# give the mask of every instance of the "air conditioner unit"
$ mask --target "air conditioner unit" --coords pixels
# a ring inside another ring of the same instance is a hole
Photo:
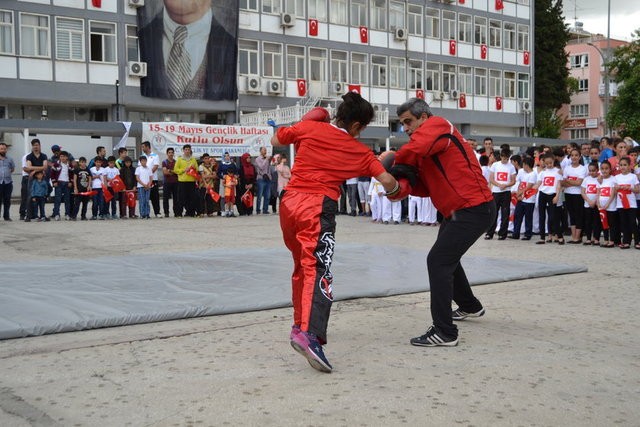
[[[404,28],[396,28],[394,34],[394,36],[395,40],[402,41],[407,40],[407,30]]]
[[[458,99],[459,97],[459,91],[455,89],[454,89],[450,91],[450,95],[449,93],[451,99]]]
[[[261,92],[262,90],[260,77],[253,75],[248,75],[246,81],[246,85],[245,90],[248,92]]]
[[[531,102],[529,101],[522,101],[521,104],[521,110],[524,112],[530,112],[531,110]]]
[[[437,92],[434,94],[434,98],[441,100],[443,100],[445,97],[445,93],[443,92]]]
[[[147,63],[145,62],[129,61],[128,64],[128,76],[142,77],[146,77],[147,75]]]
[[[347,86],[345,83],[341,82],[330,82],[329,85],[329,93],[333,94],[342,95],[346,93],[347,91]]]
[[[282,13],[281,15],[281,19],[280,23],[281,27],[292,27],[295,25],[296,17],[293,15],[289,13]]]
[[[131,7],[137,8],[142,7],[145,5],[145,0],[128,0],[128,5]]]
[[[284,85],[282,81],[276,80],[271,80],[267,82],[267,89],[268,93],[273,94],[282,94],[284,91]]]

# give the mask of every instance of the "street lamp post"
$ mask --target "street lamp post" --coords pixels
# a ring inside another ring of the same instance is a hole
[[[608,127],[606,118],[609,108],[610,95],[609,78],[609,72],[608,63],[607,59],[601,49],[599,48],[591,42],[588,42],[587,45],[594,47],[601,57],[603,63],[604,69],[604,89],[605,93],[604,100],[604,107],[603,114],[604,118],[603,122],[604,136],[608,136]]]

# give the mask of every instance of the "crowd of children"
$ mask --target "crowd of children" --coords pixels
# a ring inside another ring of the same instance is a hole
[[[640,216],[638,206],[640,195],[640,168],[638,161],[640,146],[632,140],[612,139],[606,137],[580,146],[574,142],[554,149],[545,146],[528,148],[525,155],[512,155],[508,145],[501,146],[498,160],[490,139],[485,140],[485,146],[479,150],[479,159],[488,183],[492,189],[500,220],[488,230],[485,239],[490,241],[496,232],[500,241],[508,238],[530,240],[535,233],[541,237],[537,244],[549,243],[594,245],[606,248],[618,247],[624,249],[630,248],[633,240],[635,249],[640,249]],[[570,236],[565,242],[565,235]]]

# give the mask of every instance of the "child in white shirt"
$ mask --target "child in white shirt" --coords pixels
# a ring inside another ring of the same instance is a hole
[[[636,218],[637,201],[635,195],[640,192],[640,184],[637,176],[631,172],[630,158],[625,156],[619,159],[618,166],[619,170],[619,174],[614,177],[617,197],[617,205],[618,217],[620,224],[620,230],[622,234],[622,241],[620,245],[621,250],[630,248],[632,234],[636,228],[635,222]],[[640,245],[636,243],[636,248],[640,250]]]
[[[154,174],[151,168],[147,166],[147,156],[139,156],[139,165],[136,169],[135,173],[136,177],[139,202],[140,215],[142,219],[150,219],[150,208],[149,204],[150,192],[153,182],[152,178]]]

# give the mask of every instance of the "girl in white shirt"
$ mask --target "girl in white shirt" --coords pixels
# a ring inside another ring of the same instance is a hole
[[[586,239],[585,245],[599,245],[601,230],[601,225],[599,212],[597,204],[599,183],[599,176],[598,164],[597,161],[588,165],[588,176],[583,179],[581,186],[581,195],[584,202],[583,206],[584,212],[584,225],[583,232]]]
[[[636,227],[635,221],[637,205],[635,194],[640,193],[640,184],[637,176],[630,171],[630,161],[629,157],[621,157],[618,164],[620,173],[614,177],[617,197],[617,205],[618,217],[620,224],[620,230],[622,234],[622,242],[620,246],[621,249],[630,249],[631,237]],[[636,243],[636,248],[640,250],[640,245]]]
[[[560,196],[562,176],[554,164],[555,157],[550,153],[543,156],[544,169],[538,175],[538,180],[535,186],[539,193],[539,223],[541,240],[535,244],[544,244],[546,235],[546,219],[549,219],[549,238],[546,242],[556,241],[560,244],[564,244],[564,240],[560,228],[560,219],[556,211],[556,205]]]
[[[606,160],[601,163],[600,170],[601,174],[600,181],[600,185],[598,189],[598,209],[600,213],[601,222],[603,226],[603,233],[605,241],[601,247],[612,248],[620,243],[620,237],[617,220],[617,206],[616,197],[615,180],[611,175],[611,164]],[[605,222],[609,226],[605,227]]]
[[[570,163],[563,168],[563,178],[562,185],[564,189],[565,201],[566,208],[569,215],[570,226],[572,237],[568,244],[578,244],[582,242],[581,234],[583,221],[583,200],[581,194],[581,185],[587,174],[587,168],[580,164],[581,154],[579,150],[575,148],[571,150],[569,155]]]

